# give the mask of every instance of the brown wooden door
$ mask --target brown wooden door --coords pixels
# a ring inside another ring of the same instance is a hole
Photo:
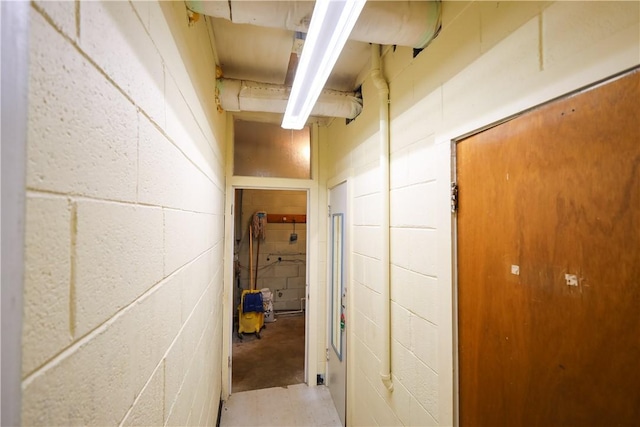
[[[461,426],[595,426],[640,425],[640,73],[636,71],[618,79],[542,107],[457,143],[457,174],[460,193],[458,217],[459,414]]]

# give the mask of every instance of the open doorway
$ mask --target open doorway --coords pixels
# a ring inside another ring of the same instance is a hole
[[[307,191],[297,190],[236,189],[234,196],[234,246],[233,303],[234,309],[232,337],[232,392],[237,392],[298,384],[305,382],[305,349],[307,253]],[[254,311],[255,307],[246,304],[250,294],[259,295],[262,302],[262,312]]]

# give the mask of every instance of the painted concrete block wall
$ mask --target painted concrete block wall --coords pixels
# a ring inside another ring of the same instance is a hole
[[[382,337],[380,333],[380,237],[377,94],[369,79],[364,82],[364,113],[349,125],[335,120],[329,129],[320,128],[322,143],[328,145],[322,181],[347,173],[353,177],[353,280],[350,300],[352,329],[349,344],[350,375],[351,401],[349,411],[352,425],[452,425],[454,421],[454,354],[456,350],[454,335],[452,218],[450,212],[449,188],[452,177],[451,140],[516,113],[640,64],[640,6],[639,2],[443,2],[443,27],[439,37],[414,60],[410,48],[386,49],[383,62],[385,74],[390,83],[391,147],[391,359],[394,390],[391,394],[383,386],[378,376]]]
[[[24,325],[23,342],[22,423],[26,425],[215,425],[221,388],[221,336],[225,117],[216,112],[213,93],[214,61],[204,20],[189,28],[183,2],[43,2],[32,3],[31,24]]]
[[[290,236],[293,231],[293,225],[289,223],[267,223],[266,239],[260,242],[260,251],[258,259],[258,279],[256,285],[257,289],[268,288],[272,291],[274,310],[299,310],[301,306],[301,299],[305,297],[306,282],[307,224],[296,224],[295,231],[298,237],[295,242],[290,242]],[[242,197],[242,214],[241,218],[242,230],[241,243],[239,247],[239,260],[241,267],[241,285],[243,289],[249,289],[249,225],[255,212],[264,211],[270,214],[307,214],[307,193],[302,191],[262,190],[244,189]],[[253,257],[254,269],[256,264],[257,240],[253,240]]]

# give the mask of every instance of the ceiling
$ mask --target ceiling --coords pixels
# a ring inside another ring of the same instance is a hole
[[[240,0],[186,0],[187,7],[194,12],[205,15],[216,56],[216,63],[220,66],[223,78],[278,85],[288,91],[292,83],[299,54],[302,50],[304,36],[309,24],[314,5],[313,1],[264,0],[260,1]],[[436,35],[440,27],[440,2],[435,0],[423,1],[370,1],[366,5],[324,88],[352,94],[357,90],[368,73],[371,53],[370,43],[423,47]]]
[[[248,24],[236,24],[222,18],[210,18],[219,64],[225,78],[245,80],[291,86],[291,82],[287,82],[287,72],[291,65],[295,71],[297,53],[293,53],[295,41],[295,32],[284,29],[264,27]],[[325,87],[331,89],[342,91],[352,91],[359,86],[358,76],[367,65],[370,55],[370,48],[368,43],[349,40],[343,50]],[[294,57],[292,61],[292,52]]]

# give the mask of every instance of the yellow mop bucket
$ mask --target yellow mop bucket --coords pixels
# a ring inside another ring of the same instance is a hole
[[[260,290],[243,290],[242,293],[241,302],[238,308],[239,314],[238,336],[241,338],[243,333],[255,333],[257,338],[261,339],[260,332],[264,325],[264,312],[262,300],[262,294]],[[259,298],[253,306],[245,307],[245,298],[248,294],[260,294]],[[245,309],[254,309],[257,311],[245,311]]]

